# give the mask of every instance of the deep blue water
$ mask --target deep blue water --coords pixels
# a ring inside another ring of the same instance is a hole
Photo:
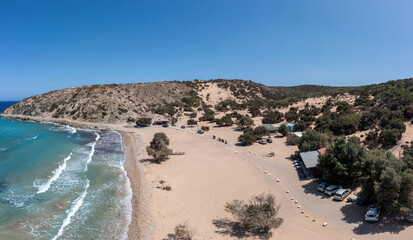
[[[99,132],[88,130],[83,130],[51,123],[43,123],[25,122],[0,118],[0,239],[124,239],[130,219],[131,207],[131,195],[129,183],[122,165],[124,158],[122,138],[118,132]],[[0,113],[12,103],[0,102]]]
[[[6,109],[10,106],[18,102],[16,101],[0,101],[0,113],[3,113],[5,109]]]

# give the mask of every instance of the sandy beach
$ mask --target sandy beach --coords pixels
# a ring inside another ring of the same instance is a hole
[[[255,236],[236,227],[234,220],[224,209],[225,203],[234,199],[248,200],[251,196],[265,192],[273,193],[281,205],[280,214],[284,221],[280,228],[273,230],[267,239],[407,239],[411,239],[413,228],[408,223],[383,220],[376,224],[368,224],[363,221],[366,206],[333,201],[316,190],[316,184],[310,180],[300,179],[289,157],[297,148],[293,146],[286,146],[284,138],[275,138],[273,143],[265,145],[255,144],[247,148],[234,145],[240,133],[233,127],[210,127],[210,131],[204,134],[195,134],[198,127],[182,129],[175,127],[164,128],[155,126],[137,129],[125,124],[108,124],[78,123],[74,121],[66,120],[66,124],[94,129],[109,129],[121,132],[126,148],[125,152],[127,159],[125,166],[133,192],[133,206],[132,221],[129,227],[128,240],[143,239],[167,239],[174,231],[174,226],[185,223],[194,231],[194,239],[258,239],[264,236]],[[186,155],[175,155],[159,164],[154,162],[147,155],[144,147],[147,146],[156,132],[165,132],[170,139],[170,148],[176,151],[184,151]],[[162,179],[171,187],[172,191],[166,191],[159,188]],[[227,145],[212,138],[212,134],[228,141]],[[275,152],[275,157],[264,157],[270,152]],[[323,227],[323,222],[328,225]],[[46,121],[52,119],[40,119]]]

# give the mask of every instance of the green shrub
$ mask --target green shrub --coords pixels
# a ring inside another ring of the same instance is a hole
[[[187,122],[187,125],[194,126],[192,125],[197,125],[197,122],[195,120],[191,119],[190,118]]]
[[[175,226],[174,230],[174,234],[170,235],[169,240],[192,240],[193,238],[193,233],[189,228],[187,225],[183,224],[178,224],[180,225]]]
[[[283,218],[277,217],[281,205],[277,205],[274,195],[264,193],[253,197],[247,204],[242,201],[238,200],[233,200],[232,202],[228,202],[225,207],[225,210],[233,215],[239,222],[241,227],[251,231],[264,232],[269,232],[273,228],[278,228],[283,222]]]
[[[197,113],[196,112],[192,112],[189,116],[192,118],[196,118],[197,117]]]
[[[152,119],[150,118],[138,118],[136,121],[136,125],[142,127],[146,127],[150,125],[151,125],[152,121]]]

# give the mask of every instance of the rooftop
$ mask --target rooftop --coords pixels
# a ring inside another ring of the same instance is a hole
[[[318,156],[319,152],[317,151],[310,151],[308,152],[301,152],[300,155],[307,169],[308,168],[313,168],[317,165],[318,161]]]

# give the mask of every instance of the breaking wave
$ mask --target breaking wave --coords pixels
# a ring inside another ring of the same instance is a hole
[[[47,182],[39,186],[37,186],[38,188],[37,194],[41,193],[45,192],[50,188],[51,184],[59,178],[61,173],[64,171],[67,165],[67,161],[70,160],[72,153],[70,153],[69,156],[66,157],[63,162],[57,169],[53,171],[53,175],[49,178]]]

